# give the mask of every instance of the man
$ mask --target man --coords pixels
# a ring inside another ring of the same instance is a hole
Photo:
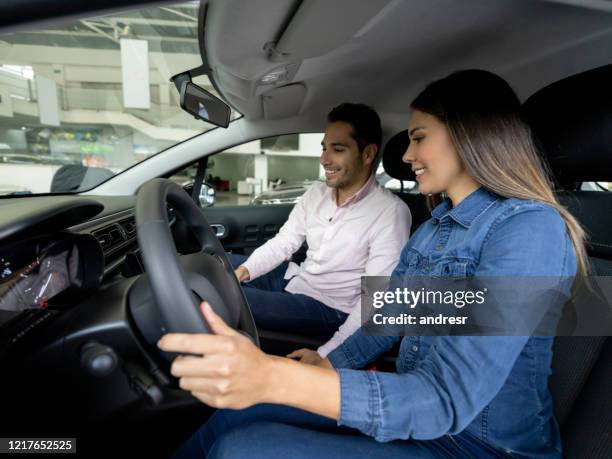
[[[408,240],[411,218],[410,210],[400,199],[378,185],[373,172],[382,137],[380,118],[373,109],[365,105],[345,103],[333,109],[328,115],[328,122],[323,140],[320,162],[325,171],[325,183],[315,183],[301,198],[276,236],[254,251],[250,257],[229,254],[237,278],[244,283],[244,290],[258,328],[289,332],[332,339],[318,349],[318,355],[311,351],[301,350],[289,355],[307,361],[324,357],[361,326],[360,301],[361,276],[389,276],[398,262],[401,250]],[[307,258],[299,265],[287,262],[306,240],[308,245]]]

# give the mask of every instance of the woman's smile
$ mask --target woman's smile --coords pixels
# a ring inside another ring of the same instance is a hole
[[[415,174],[417,182],[418,180],[419,182],[422,178],[421,176],[426,172],[426,168],[422,167],[421,168],[417,168],[413,169],[414,174]]]

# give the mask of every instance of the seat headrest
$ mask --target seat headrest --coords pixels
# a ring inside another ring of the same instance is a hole
[[[402,161],[402,158],[408,147],[410,142],[407,130],[403,130],[392,137],[386,144],[383,153],[382,160],[384,169],[387,174],[392,177],[399,180],[416,181],[416,177],[412,171],[410,165]]]
[[[572,76],[554,83],[540,90],[530,97],[523,105],[523,113],[550,164],[552,171],[562,185],[586,181],[612,181],[612,64]]]

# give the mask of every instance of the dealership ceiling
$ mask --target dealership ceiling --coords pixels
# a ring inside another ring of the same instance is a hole
[[[40,109],[35,78],[39,76],[52,80],[57,87],[61,124],[88,126],[112,125],[117,129],[135,130],[150,139],[175,143],[212,127],[190,117],[179,109],[178,92],[169,80],[172,75],[201,65],[197,33],[197,21],[199,1],[165,6],[159,6],[72,21],[40,29],[26,30],[15,33],[0,35],[0,87],[2,99],[9,98],[10,105],[1,120],[1,127],[6,129],[40,124],[39,115]],[[124,81],[121,42],[128,39],[146,42],[148,51],[149,109],[125,108]],[[209,80],[205,77],[195,81],[202,86],[211,89]]]
[[[146,9],[134,12],[127,12],[78,21],[41,30],[36,30],[3,36],[2,41],[16,45],[32,45],[77,48],[119,50],[119,39],[128,37],[148,40],[150,51],[157,52],[199,54],[197,35],[197,18],[199,3],[195,2],[186,4]]]

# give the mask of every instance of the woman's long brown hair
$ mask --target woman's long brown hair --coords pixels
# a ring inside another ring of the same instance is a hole
[[[553,192],[553,180],[546,163],[537,152],[530,129],[520,114],[520,103],[512,88],[500,77],[484,70],[465,70],[450,75],[429,85],[411,104],[412,108],[434,116],[445,124],[458,154],[468,174],[483,187],[503,197],[539,201],[556,209],[564,220],[575,251],[579,277],[584,278],[589,271],[585,246],[585,233],[578,221],[560,204]],[[433,195],[426,198],[431,209],[441,201],[441,195]]]

